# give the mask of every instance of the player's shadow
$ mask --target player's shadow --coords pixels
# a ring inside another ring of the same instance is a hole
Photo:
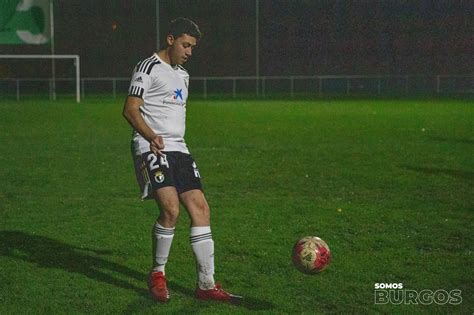
[[[73,273],[81,274],[92,279],[126,289],[134,290],[140,295],[144,296],[148,295],[148,291],[144,288],[136,286],[126,281],[114,277],[106,273],[115,272],[137,280],[142,282],[146,279],[146,275],[119,264],[107,260],[101,257],[111,253],[110,251],[78,247],[71,245],[46,237],[38,235],[34,235],[19,231],[0,231],[0,255],[35,264],[43,268],[52,268],[61,269]]]
[[[240,303],[241,304],[235,304],[236,307],[242,307],[246,308],[250,310],[269,310],[274,308],[273,304],[270,302],[255,298],[251,298],[245,295]],[[170,282],[169,285],[170,290],[174,290],[182,293],[188,295],[193,296],[195,292],[186,288],[174,282]],[[204,301],[201,303],[216,303],[213,301]]]
[[[136,271],[124,266],[110,261],[101,257],[112,253],[111,251],[79,247],[68,244],[43,236],[30,234],[20,231],[0,231],[0,256],[4,256],[13,259],[35,264],[43,268],[50,268],[61,269],[73,273],[81,274],[91,279],[119,287],[125,289],[134,290],[139,295],[150,301],[149,306],[152,302],[145,284],[147,275]],[[245,298],[242,303],[241,306],[251,310],[266,310],[274,307],[271,303],[257,299]],[[193,296],[195,292],[174,282],[170,281],[169,284],[170,289],[187,296]],[[145,287],[140,287],[128,282],[109,275],[111,272],[120,274],[143,283]]]
[[[439,136],[430,136],[429,138],[434,141],[443,142],[448,142],[462,144],[474,144],[474,139],[462,138],[451,138]]]
[[[401,165],[401,167],[407,170],[414,171],[430,175],[446,175],[461,179],[473,181],[474,179],[474,172],[470,171],[466,171],[449,169],[445,169],[429,167],[417,167],[406,165]]]
[[[252,298],[245,296],[242,301],[241,306],[246,308],[250,310],[261,311],[270,310],[274,308],[274,305],[270,302],[255,298]]]

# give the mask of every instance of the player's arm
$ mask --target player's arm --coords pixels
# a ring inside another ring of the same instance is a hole
[[[158,155],[162,155],[161,150],[165,149],[164,148],[164,143],[162,137],[158,135],[147,125],[142,116],[140,112],[140,108],[143,104],[143,100],[141,98],[134,96],[127,96],[122,113],[124,117],[134,129],[142,135],[146,140],[150,142],[150,148],[152,152]]]

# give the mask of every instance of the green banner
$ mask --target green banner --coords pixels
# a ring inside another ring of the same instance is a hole
[[[49,0],[0,0],[0,45],[5,44],[45,44],[50,42],[51,36],[51,21],[49,4]]]

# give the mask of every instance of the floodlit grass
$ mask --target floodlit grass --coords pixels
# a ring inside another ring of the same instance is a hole
[[[187,141],[198,164],[212,212],[212,227],[216,250],[216,278],[229,290],[245,297],[243,305],[236,306],[196,301],[192,296],[195,283],[195,268],[192,252],[188,243],[189,221],[184,211],[179,221],[167,269],[173,299],[166,305],[156,304],[148,296],[145,279],[151,262],[149,234],[157,212],[154,202],[139,202],[129,149],[130,129],[121,116],[122,101],[105,98],[86,99],[80,106],[70,101],[1,101],[0,106],[0,314],[42,313],[145,314],[168,313],[360,313],[472,313],[474,305],[474,240],[473,207],[474,157],[473,102],[458,100],[419,100],[189,101]],[[375,305],[374,300],[374,283],[402,283],[405,290],[462,290],[462,304]],[[333,262],[327,270],[316,276],[304,276],[291,266],[290,253],[294,242],[305,235],[318,235],[328,243],[333,253]]]

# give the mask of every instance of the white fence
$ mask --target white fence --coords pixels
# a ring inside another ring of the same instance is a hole
[[[435,76],[413,75],[385,76],[350,75],[300,76],[263,76],[258,78],[253,76],[207,77],[191,77],[191,95],[206,98],[217,96],[239,97],[243,96],[256,97],[287,96],[291,97],[308,96],[320,97],[327,95],[402,95],[425,94],[474,94],[474,75],[439,75]],[[74,93],[75,78],[58,78],[54,81],[48,78],[0,78],[0,96],[14,97],[19,101],[24,95],[37,94],[51,95],[54,87],[58,93],[70,94]],[[126,95],[131,78],[125,77],[104,77],[98,78],[86,77],[80,79],[81,98],[104,93],[110,94],[114,97]]]

